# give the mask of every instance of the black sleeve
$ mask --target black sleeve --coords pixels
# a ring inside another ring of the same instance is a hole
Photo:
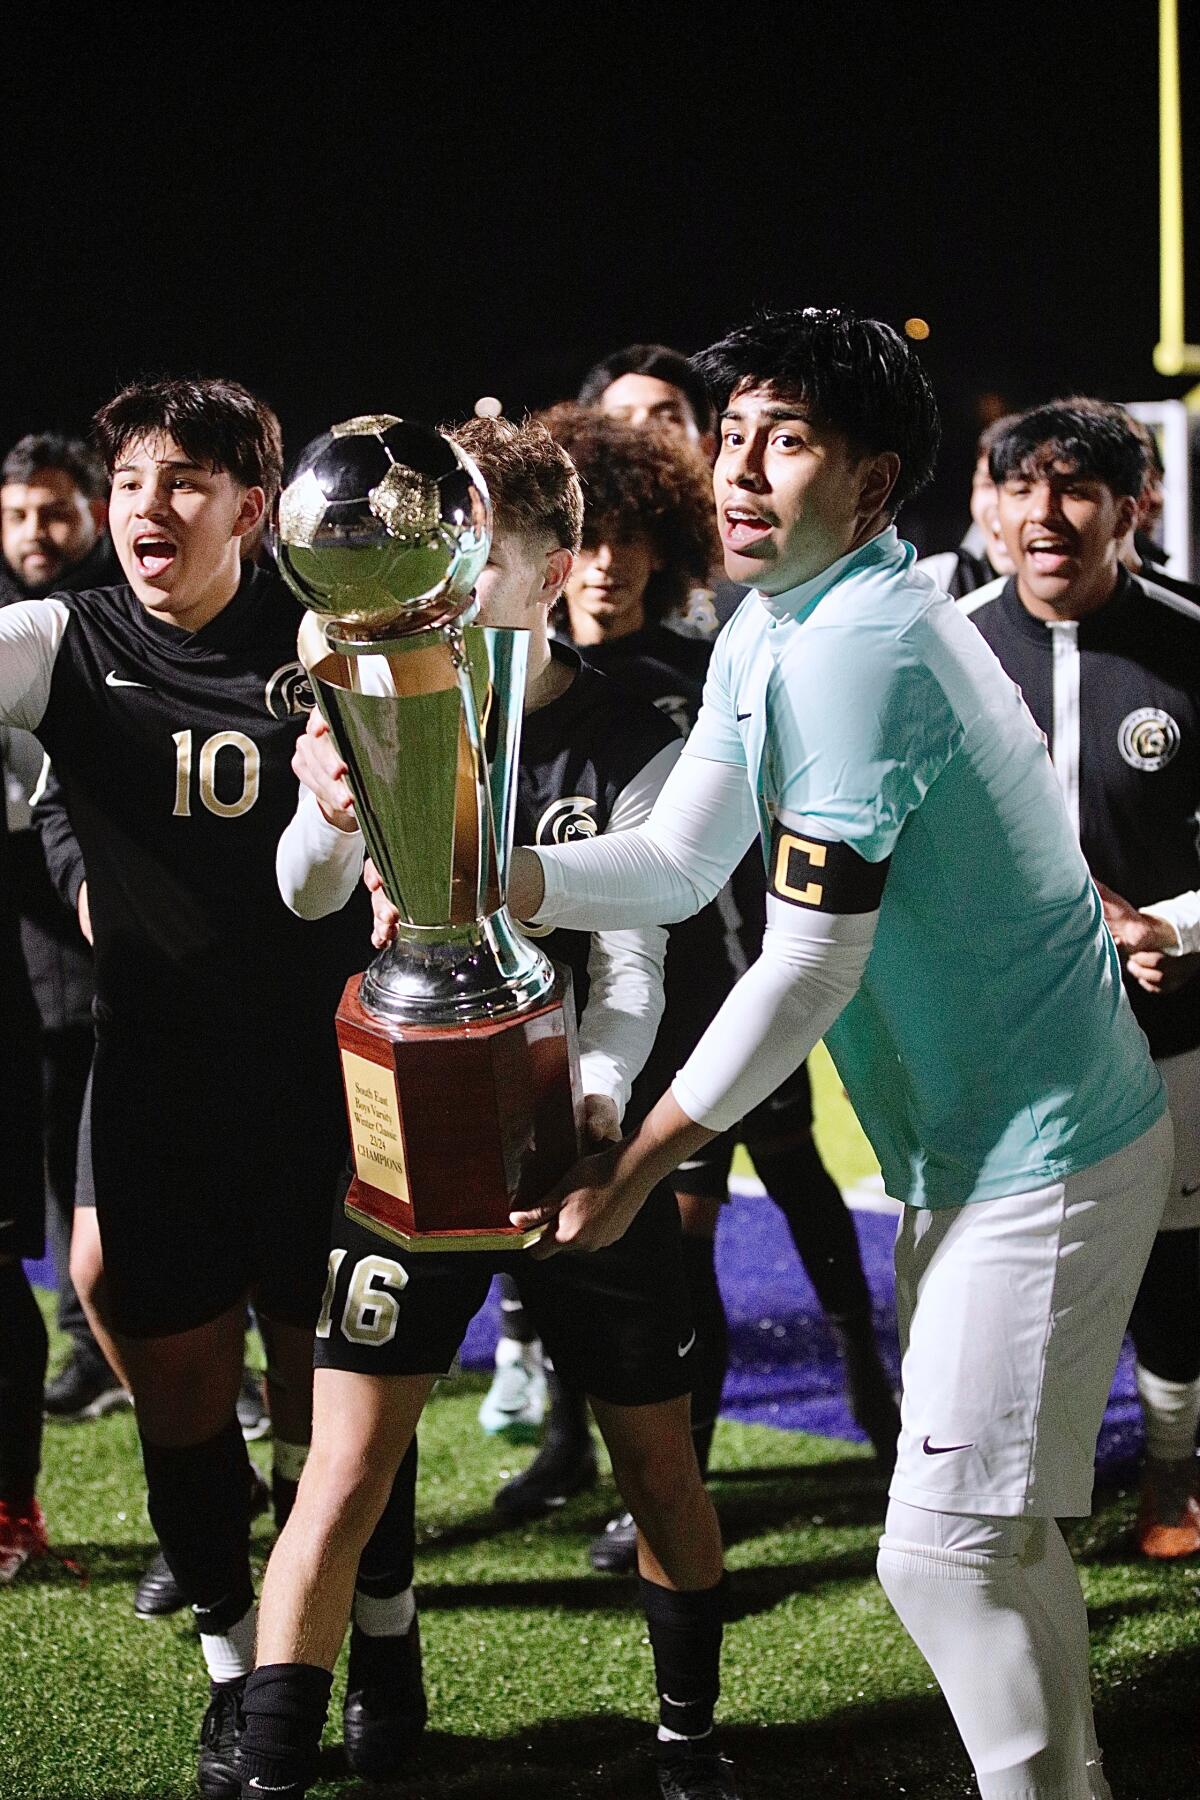
[[[43,790],[32,809],[33,825],[39,834],[47,870],[55,893],[72,913],[76,913],[79,893],[86,877],[82,853],[68,815],[63,789],[51,769],[48,773]]]

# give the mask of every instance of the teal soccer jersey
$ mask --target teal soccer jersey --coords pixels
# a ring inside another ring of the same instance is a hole
[[[1040,734],[1014,685],[969,620],[912,565],[914,553],[891,529],[785,596],[746,598],[716,645],[700,717],[683,754],[743,766],[755,795],[765,845],[779,816],[797,835],[844,842],[871,864],[890,859],[873,946],[860,989],[828,1033],[828,1046],[895,1198],[919,1206],[950,1206],[1029,1191],[1098,1162],[1141,1136],[1165,1109],[1161,1084],[1123,991],[1118,959]]]

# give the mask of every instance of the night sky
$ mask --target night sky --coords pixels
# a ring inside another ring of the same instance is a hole
[[[1082,388],[1125,399],[1177,395],[1189,384],[1157,377],[1157,9],[1151,2],[1093,5],[762,4],[697,13],[683,5],[473,6],[297,6],[55,9],[50,26],[5,31],[5,360],[0,439],[54,423],[79,429],[116,384],[142,372],[228,372],[260,391],[278,407],[292,452],[338,417],[380,409],[435,419],[469,410],[480,393],[496,393],[511,413],[564,396],[594,357],[636,338],[696,349],[759,303],[849,303],[899,324],[918,313],[933,327],[925,351],[948,427],[939,502],[961,502],[981,391],[1018,403]],[[1184,108],[1200,89],[1200,23],[1184,9]],[[1200,165],[1188,186],[1190,241],[1200,245]],[[1200,276],[1189,295],[1191,337],[1200,337]]]

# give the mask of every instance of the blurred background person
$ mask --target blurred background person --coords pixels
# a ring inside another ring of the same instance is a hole
[[[989,457],[992,446],[1018,416],[1009,414],[997,419],[987,426],[978,438],[969,501],[971,524],[956,550],[937,553],[920,558],[916,566],[931,576],[939,588],[956,598],[961,598],[1001,576],[1011,575],[1013,566],[999,528],[996,485],[990,472]]]

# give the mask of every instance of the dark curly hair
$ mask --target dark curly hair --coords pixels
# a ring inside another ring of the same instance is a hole
[[[280,486],[283,462],[281,427],[273,410],[236,381],[219,378],[166,378],[136,382],[124,388],[98,411],[93,422],[93,434],[110,476],[120,457],[137,441],[160,434],[171,437],[196,465],[227,472],[241,485],[263,487],[269,507]]]
[[[1121,407],[1086,397],[1075,396],[1042,404],[1017,417],[989,449],[989,471],[996,484],[1027,477],[1035,480],[1062,464],[1079,477],[1101,481],[1118,497],[1140,495],[1144,483],[1148,459],[1144,441],[1131,417]]]
[[[647,621],[656,621],[684,602],[690,589],[705,581],[718,551],[710,471],[702,456],[662,427],[636,426],[596,410],[565,401],[537,415],[577,468],[584,494],[583,544],[593,546],[608,536],[620,541],[644,535],[663,567],[650,577],[644,601]]]

